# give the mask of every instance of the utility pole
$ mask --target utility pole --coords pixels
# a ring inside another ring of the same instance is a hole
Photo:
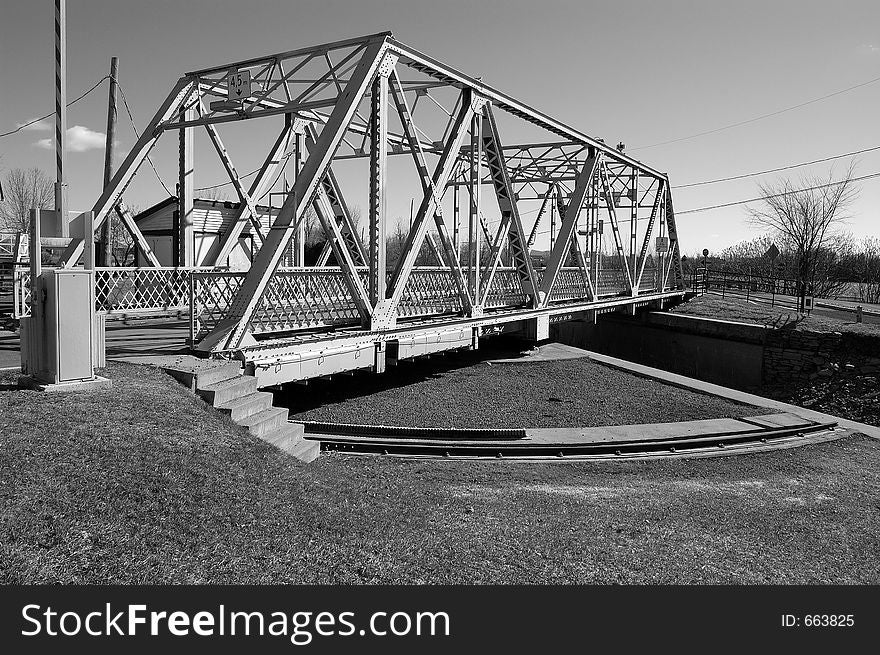
[[[109,186],[114,171],[115,139],[117,112],[118,57],[111,57],[108,110],[106,137],[104,172],[104,189]],[[103,229],[102,247],[98,258],[100,266],[111,266],[113,245],[112,240],[113,211],[107,213]]]
[[[69,227],[67,217],[67,185],[64,178],[66,126],[67,122],[66,111],[66,0],[55,0],[55,71],[56,103],[55,121],[56,169],[55,196],[55,207],[62,237],[69,237]]]

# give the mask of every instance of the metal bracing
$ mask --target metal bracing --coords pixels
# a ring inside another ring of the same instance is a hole
[[[326,218],[335,220],[337,224],[351,255],[353,261],[359,266],[366,266],[368,262],[366,250],[357,231],[353,220],[332,167],[328,167],[326,174],[322,179],[318,193],[321,197],[326,198],[326,204],[322,201],[320,208],[316,206],[316,213],[329,206],[330,214]],[[317,132],[313,124],[309,124],[306,129],[306,146],[310,151],[314,149],[317,138]],[[317,259],[316,266],[326,266],[331,252],[329,239],[324,245]]]
[[[431,184],[421,203],[408,236],[404,249],[404,254],[400,259],[392,277],[388,307],[388,312],[395,312],[423,241],[427,230],[427,217],[434,214],[442,199],[442,193],[445,189],[455,163],[456,156],[473,116],[481,110],[484,100],[474,97],[469,89],[463,89],[462,100],[445,148],[431,178]]]
[[[627,286],[630,294],[635,291],[632,278],[626,257],[619,228],[616,212],[615,201],[611,191],[609,179],[605,165],[600,165],[599,174],[602,186],[602,190],[611,226],[616,250],[621,266],[626,273]]]
[[[425,157],[402,85],[396,71],[392,69],[389,80],[391,92],[397,112],[419,176],[423,194],[435,194],[437,190],[429,173]],[[469,312],[472,305],[472,298],[468,291],[467,284],[460,263],[457,247],[449,236],[442,213],[442,208],[438,200],[434,205],[433,213],[438,236],[441,242],[440,249],[427,233],[430,247],[441,265],[446,265],[449,269],[463,306]]]
[[[577,228],[572,234],[570,245],[570,253],[581,273],[583,286],[583,298],[596,298],[596,289],[590,273],[585,254],[578,235]],[[556,199],[556,206],[560,216],[564,216],[567,209],[561,192],[557,188],[555,193]],[[577,227],[577,219],[575,224]]]
[[[386,200],[387,166],[388,90],[388,77],[393,67],[393,63],[385,70],[381,70],[373,82],[371,95],[370,132],[369,249],[369,300],[371,304],[371,317],[375,317],[378,313],[385,314],[386,289],[386,239],[387,213]]]
[[[107,215],[120,201],[125,190],[140,166],[160,136],[159,126],[177,114],[180,108],[190,96],[193,89],[193,82],[186,78],[181,78],[156,113],[107,186],[93,207],[95,229],[101,228]],[[74,267],[82,254],[84,244],[81,239],[74,239],[61,256],[61,262],[64,267]]]
[[[258,243],[262,244],[264,238],[255,201],[251,195],[243,188],[239,175],[214,125],[206,123],[205,127],[210,140],[222,163],[239,198],[241,205],[251,224],[251,232]],[[203,108],[200,102],[200,113],[203,113]]]
[[[547,190],[543,196],[542,201],[527,242],[530,248],[533,244],[534,245],[543,214],[555,191],[555,186],[548,186]]]
[[[635,289],[640,289],[641,282],[644,272],[650,241],[655,223],[659,213],[662,198],[665,191],[666,182],[661,180],[658,184],[654,202],[646,229],[643,242],[639,253],[638,260],[640,263],[637,275],[634,283]]]
[[[551,297],[552,290],[569,250],[569,244],[576,227],[578,217],[585,200],[587,192],[600,161],[594,150],[585,162],[576,182],[575,188],[568,202],[557,239],[553,245],[540,287],[540,293],[542,306],[547,306]]]
[[[177,84],[94,207],[97,224],[120,202],[126,186],[158,137],[167,132],[182,134],[179,174],[179,218],[191,211],[193,129],[203,125],[241,202],[231,224],[202,263],[224,265],[247,226],[260,237],[256,202],[280,185],[280,171],[292,155],[297,155],[296,174],[290,189],[285,175],[282,204],[248,271],[207,273],[198,301],[211,320],[200,321],[198,349],[232,357],[274,340],[284,344],[335,329],[359,331],[375,345],[413,322],[426,325],[443,320],[470,321],[473,326],[501,312],[527,320],[570,306],[600,302],[600,297],[632,298],[631,306],[648,302],[640,287],[656,225],[669,226],[670,254],[660,259],[658,274],[661,289],[669,275],[681,276],[671,196],[666,175],[550,117],[381,33],[187,73]],[[219,133],[223,124],[273,117],[285,123],[252,181],[246,186]],[[301,254],[303,219],[313,208],[327,237],[315,268],[295,254],[293,268],[278,269],[292,241]],[[417,209],[390,276],[386,276],[385,247],[393,212],[415,196]],[[369,240],[361,238],[342,190],[358,178],[368,188]],[[509,117],[547,132],[536,143],[503,144]],[[417,175],[414,189],[388,174],[389,156],[411,157]],[[545,246],[548,208],[551,215],[550,252],[545,270],[535,269],[529,249]],[[613,232],[616,252],[609,258],[602,248],[600,208]],[[630,232],[628,250],[619,233],[617,208],[628,208]],[[129,214],[124,222],[148,261],[155,261]],[[460,187],[468,189],[468,225],[459,225]],[[450,185],[455,198],[448,226],[442,203]],[[415,266],[426,246],[441,266]],[[483,184],[492,186],[499,208],[484,205]],[[66,261],[73,266],[82,248],[73,243]],[[181,264],[194,253],[192,247],[180,249]],[[523,219],[537,212],[534,223],[524,230]],[[214,290],[222,291],[222,303],[214,302]],[[647,219],[643,242],[638,227]]]
[[[485,229],[481,210],[482,198],[481,188],[482,184],[482,120],[474,114],[471,118],[470,140],[469,181],[468,260],[468,271],[469,291],[473,298],[478,297],[480,288],[480,232],[478,228],[478,223]],[[486,237],[488,242],[488,231]]]
[[[160,267],[161,265],[143,235],[137,227],[130,211],[123,202],[119,202],[115,208],[122,224],[133,240],[140,252],[145,258],[150,266],[155,267]]]
[[[233,299],[228,315],[200,345],[201,349],[230,349],[240,347],[247,339],[248,324],[266,289],[269,279],[277,268],[295,228],[311,202],[339,144],[360,100],[371,83],[387,47],[384,38],[371,42],[358,63],[321,132],[315,147],[303,165],[303,169],[283,205],[263,246],[258,253],[246,278]],[[357,295],[351,280],[346,279],[352,294]]]
[[[483,283],[483,290],[479,302],[481,306],[484,302],[501,259],[502,245],[506,240],[509,244],[513,262],[519,276],[523,293],[530,298],[531,307],[537,307],[539,303],[537,278],[529,254],[529,249],[516,202],[516,196],[508,173],[496,122],[490,104],[484,106],[483,127],[483,144],[490,176],[492,180],[502,218],[500,223],[487,267],[488,271]]]
[[[667,229],[670,241],[669,248],[670,257],[673,261],[670,262],[670,266],[675,270],[674,278],[676,287],[679,288],[683,283],[683,274],[679,241],[673,205],[671,189],[668,178],[665,181],[666,190],[665,197],[665,213]]]
[[[286,116],[284,127],[270,149],[268,154],[259,169],[248,190],[247,195],[252,198],[258,198],[267,192],[275,174],[285,160],[285,152],[289,149],[291,141],[299,130],[303,130],[303,121]],[[211,265],[218,265],[227,259],[234,248],[247,223],[253,219],[251,205],[242,202],[228,229],[212,247],[206,258],[206,262]]]

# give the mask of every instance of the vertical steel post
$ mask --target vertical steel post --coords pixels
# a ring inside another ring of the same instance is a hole
[[[66,0],[55,0],[55,83],[56,97],[55,127],[56,165],[55,204],[62,237],[69,237],[69,226],[67,218],[67,185],[64,175],[66,152],[66,146],[65,141],[67,128],[66,101]]]
[[[83,258],[83,267],[87,270],[94,270],[96,262],[96,254],[94,234],[95,230],[94,225],[94,212],[89,211],[82,214],[83,222],[84,243]]]
[[[388,92],[388,79],[386,75],[379,74],[373,82],[370,99],[371,104],[370,127],[371,146],[370,155],[370,175],[369,222],[370,235],[369,244],[369,299],[374,309],[385,301],[387,272],[386,259],[386,207],[387,159],[388,145],[387,134],[388,112],[387,102]]]
[[[455,184],[453,188],[453,244],[455,251],[457,260],[460,261],[460,217],[459,194],[459,185]]]
[[[110,71],[108,108],[103,186],[105,190],[109,185],[114,171],[115,143],[115,137],[117,116],[118,57],[111,57]],[[97,260],[100,266],[112,266],[112,236],[113,212],[108,212],[103,228],[102,247],[98,254]]]
[[[178,242],[177,265],[184,267],[194,267],[194,229],[193,222],[194,160],[193,127],[186,127],[179,130],[179,171],[178,194]],[[189,106],[180,110],[180,121],[186,121],[195,119],[195,110]]]
[[[305,258],[306,222],[303,218],[299,223],[295,231],[294,236],[293,265],[297,267],[305,266]],[[294,172],[297,179],[299,177],[302,166],[305,143],[305,133],[301,131],[296,133],[295,138]]]
[[[481,198],[482,130],[483,121],[481,112],[473,116],[471,124],[470,171],[470,207],[468,228],[469,232],[469,277],[471,297],[475,299],[479,297],[480,283],[480,232]]]
[[[633,283],[636,284],[638,275],[638,264],[636,252],[637,247],[638,209],[638,190],[639,174],[638,169],[633,168],[631,178],[631,202],[632,206],[631,211],[630,238],[630,250],[632,274]],[[633,295],[637,295],[639,291],[638,285],[633,290]]]

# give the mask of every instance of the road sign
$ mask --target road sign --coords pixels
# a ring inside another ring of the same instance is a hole
[[[229,101],[237,101],[245,99],[251,95],[251,74],[249,70],[240,70],[236,71],[231,71],[227,76],[227,97]]]
[[[669,251],[669,238],[664,236],[662,237],[656,237],[656,244],[655,248],[657,253],[665,253]]]
[[[766,252],[765,255],[772,260],[775,260],[779,256],[780,252],[775,244],[771,244],[771,245]]]

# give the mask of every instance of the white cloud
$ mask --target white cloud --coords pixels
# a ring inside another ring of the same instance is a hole
[[[67,130],[66,143],[68,150],[72,152],[82,152],[94,149],[105,148],[106,136],[104,133],[94,131],[84,126],[76,125]],[[54,143],[52,139],[46,138],[35,142],[34,146],[46,149],[54,149]]]
[[[15,127],[30,131],[52,131],[53,125],[49,119],[42,119],[38,121],[30,124],[30,120],[22,123],[17,123]]]

